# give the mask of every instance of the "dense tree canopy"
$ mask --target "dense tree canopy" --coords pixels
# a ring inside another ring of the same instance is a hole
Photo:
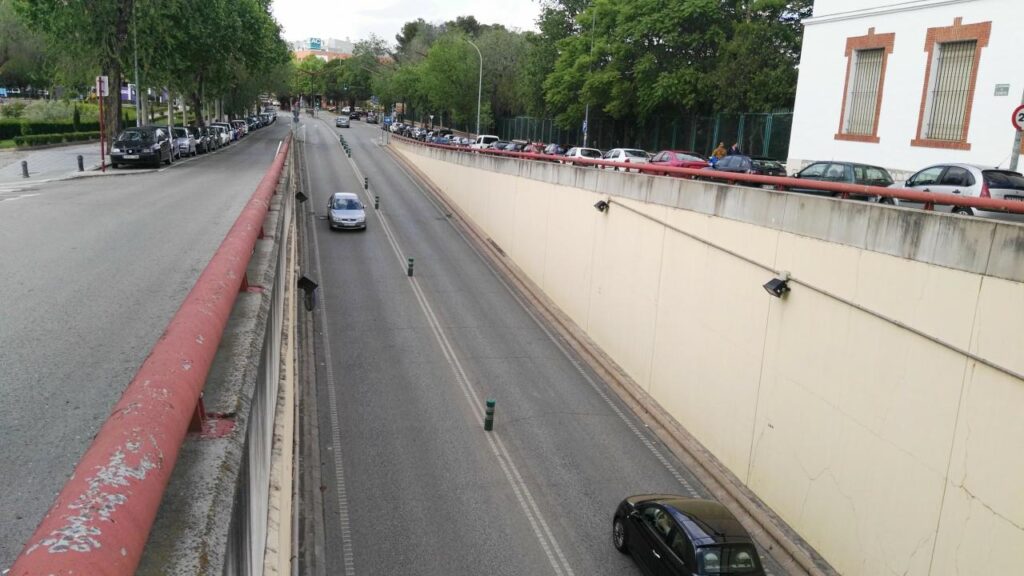
[[[444,115],[468,126],[475,115],[475,99],[477,56],[467,40],[476,43],[483,57],[485,127],[494,116],[529,115],[554,117],[562,127],[578,127],[589,103],[591,113],[638,124],[655,117],[722,112],[764,112],[791,107],[794,98],[803,19],[810,15],[813,0],[542,0],[536,32],[524,32],[478,22],[472,15],[439,24],[419,19],[407,22],[396,36],[389,65],[376,67],[368,83],[385,104],[401,102],[418,111]]]
[[[203,110],[203,98],[224,100],[226,112],[241,111],[252,106],[260,93],[287,90],[292,78],[287,45],[280,36],[280,27],[271,15],[269,0],[178,0],[171,2],[156,0],[0,0],[0,54],[4,51],[5,31],[16,25],[4,16],[10,13],[24,29],[21,34],[30,34],[45,46],[45,67],[48,85],[63,85],[81,89],[91,86],[93,76],[108,75],[111,89],[105,112],[109,132],[118,130],[121,122],[119,88],[126,75],[131,78],[137,56],[141,87],[187,96],[195,110]]]

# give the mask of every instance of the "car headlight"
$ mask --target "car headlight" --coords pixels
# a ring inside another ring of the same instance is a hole
[[[118,147],[115,147],[111,148],[111,153],[119,154],[123,151]]]

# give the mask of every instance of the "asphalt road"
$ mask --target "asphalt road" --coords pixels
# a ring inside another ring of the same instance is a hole
[[[286,121],[273,124],[218,152],[183,161],[161,170],[118,169],[111,175],[34,185],[0,188],[0,487],[0,571],[9,566],[46,511],[85,449],[264,175],[289,127]]]
[[[308,216],[313,267],[321,288],[317,320],[318,401],[328,572],[338,575],[615,575],[640,573],[629,558],[616,553],[611,544],[611,514],[620,500],[629,494],[659,492],[707,496],[703,487],[566,347],[541,326],[421,189],[377,143],[379,128],[356,121],[345,131],[312,119],[304,119],[306,187],[316,214]],[[368,210],[368,231],[331,232],[323,217],[330,192],[359,191],[371,207],[373,194],[381,197],[381,211]],[[338,145],[339,132],[350,142],[359,171],[370,179],[369,194]],[[496,398],[497,414],[493,433],[482,431],[483,400]],[[407,257],[415,258],[414,277],[406,276]],[[772,574],[783,573],[769,561]]]

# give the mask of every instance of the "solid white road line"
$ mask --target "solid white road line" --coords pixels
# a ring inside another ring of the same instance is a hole
[[[336,388],[327,320],[327,300],[325,286],[320,286],[321,298],[318,306],[324,346],[324,360],[326,365],[329,411],[331,423],[331,440],[333,448],[332,453],[334,458],[339,521],[342,543],[342,553],[345,576],[355,576],[354,562],[344,469],[342,458],[340,426]],[[321,260],[315,224],[316,220],[314,211],[314,227],[312,232],[314,255],[318,274],[321,270]],[[312,190],[309,181],[308,157],[304,153],[303,158],[304,167],[307,177],[307,190],[312,198]]]

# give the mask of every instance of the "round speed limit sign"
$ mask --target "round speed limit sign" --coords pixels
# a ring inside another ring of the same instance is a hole
[[[1012,118],[1012,122],[1016,130],[1020,131],[1024,131],[1024,103],[1016,108],[1013,112]]]

